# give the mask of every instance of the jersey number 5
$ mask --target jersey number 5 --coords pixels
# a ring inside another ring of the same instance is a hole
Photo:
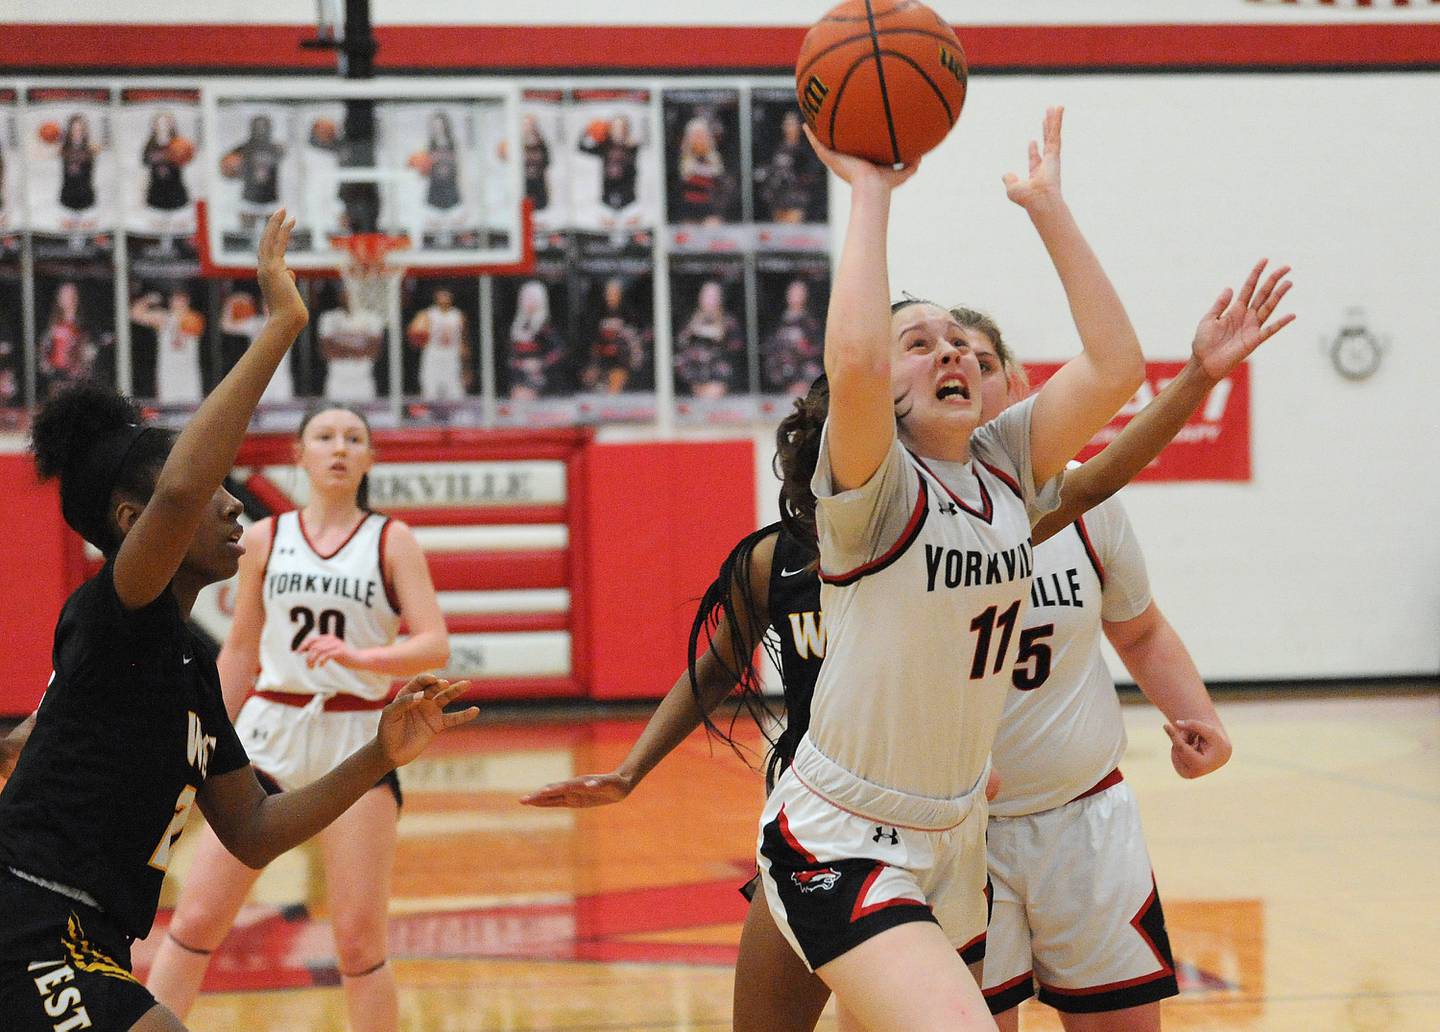
[[[1051,674],[1052,650],[1046,640],[1054,633],[1054,623],[1021,630],[1019,641],[1019,650],[1012,676],[1012,684],[1019,691],[1031,691],[1042,686]]]
[[[298,627],[291,643],[292,651],[298,651],[306,637],[318,627],[319,634],[328,634],[343,640],[345,636],[345,618],[342,612],[332,609],[322,610],[318,615],[318,622],[315,612],[308,607],[296,606],[291,609],[290,618]]]

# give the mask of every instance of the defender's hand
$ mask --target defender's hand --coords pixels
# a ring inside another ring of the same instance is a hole
[[[1061,135],[1064,107],[1047,108],[1043,124],[1043,148],[1032,139],[1028,145],[1028,177],[1024,179],[1013,173],[1006,173],[1002,178],[1008,198],[1033,215],[1063,202],[1061,187]]]
[[[1288,314],[1272,323],[1267,323],[1293,283],[1285,278],[1291,270],[1289,266],[1282,266],[1273,271],[1257,293],[1257,285],[1269,259],[1261,259],[1252,270],[1238,294],[1226,288],[1201,320],[1192,345],[1193,357],[1208,377],[1217,382],[1226,376],[1262,344],[1294,320],[1294,313]]]
[[[530,806],[584,808],[610,804],[624,800],[633,790],[634,784],[628,776],[613,773],[580,776],[563,781],[549,784],[521,798],[520,803]]]
[[[302,327],[308,319],[308,312],[296,286],[295,275],[286,265],[285,252],[296,221],[286,217],[285,209],[280,208],[268,219],[258,246],[257,274],[264,303],[272,320],[283,320]]]
[[[479,709],[473,706],[461,711],[445,714],[444,706],[459,696],[469,685],[469,680],[450,682],[429,674],[422,674],[409,681],[397,697],[383,710],[376,740],[389,762],[396,767],[406,764],[416,758],[440,732],[467,723],[478,715]]]

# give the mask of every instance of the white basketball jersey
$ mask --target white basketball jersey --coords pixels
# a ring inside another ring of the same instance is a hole
[[[827,652],[817,680],[808,737],[813,747],[835,764],[872,785],[911,796],[950,800],[972,790],[986,766],[1017,652],[1020,626],[1029,603],[1033,556],[1030,540],[1031,512],[1049,511],[1058,503],[1059,477],[1037,498],[1030,467],[1029,424],[1033,402],[1018,404],[972,434],[970,463],[946,463],[912,457],[897,440],[870,481],[858,489],[833,493],[825,438],[813,486],[817,497],[822,603],[827,631]]]
[[[463,327],[463,314],[460,309],[452,307],[447,310],[432,305],[426,312],[429,329],[429,338],[425,348],[458,351],[460,347]]]
[[[199,361],[199,336],[182,331],[179,317],[167,313],[162,325],[157,331],[157,400],[163,404],[197,404],[203,399],[203,389]]]
[[[384,335],[384,322],[376,313],[338,308],[323,312],[318,320],[317,335],[322,341],[331,341],[350,350],[362,351]],[[376,399],[373,359],[362,357],[342,357],[328,360],[326,369],[325,398],[337,401],[370,401]]]
[[[350,537],[332,554],[323,557],[310,545],[296,510],[275,517],[272,544],[265,570],[262,593],[265,616],[260,645],[260,670],[256,690],[331,695],[347,693],[374,700],[387,696],[393,678],[387,674],[350,669],[333,661],[312,669],[298,650],[307,638],[330,633],[357,649],[388,645],[396,639],[400,621],[398,611],[388,594],[382,574],[382,555],[388,516],[368,513]]]
[[[995,816],[1022,816],[1061,806],[1087,791],[1118,765],[1126,746],[1120,703],[1101,649],[1102,621],[1120,622],[1138,617],[1152,601],[1143,557],[1119,500],[1111,498],[1036,548],[1036,564],[1030,610],[1024,623],[1010,689],[993,749],[993,762],[1002,784],[989,808]]]

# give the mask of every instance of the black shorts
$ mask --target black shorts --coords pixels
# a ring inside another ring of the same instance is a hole
[[[102,912],[21,879],[0,868],[0,1005],[0,1028],[8,1032],[53,1032],[57,1029],[129,1029],[157,1004],[152,994],[131,974],[130,941]]]
[[[395,799],[398,807],[403,808],[403,794],[397,770],[391,770],[380,779],[374,787],[384,787],[389,789]],[[268,795],[276,795],[285,791],[273,777],[259,768],[252,765],[252,769],[262,787]]]

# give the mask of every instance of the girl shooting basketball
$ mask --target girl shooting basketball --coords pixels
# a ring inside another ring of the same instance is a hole
[[[257,780],[225,712],[215,663],[184,621],[201,587],[233,575],[240,555],[239,503],[222,486],[265,384],[307,319],[283,256],[292,225],[280,211],[266,223],[257,271],[271,313],[267,328],[200,407],[179,438],[142,424],[133,405],[107,388],[83,385],[52,399],[38,415],[32,438],[38,467],[43,476],[59,476],[64,519],[107,557],[100,572],[70,596],[55,628],[54,675],[39,709],[33,731],[0,801],[0,1027],[19,1032],[88,1027],[168,1032],[184,1028],[130,973],[129,943],[149,933],[173,847],[196,801],[227,848],[256,867],[318,832],[358,800],[386,773],[414,758],[439,731],[468,719],[475,711],[445,715],[442,707],[464,688],[435,678],[418,678],[384,711],[377,734],[346,762],[306,789],[270,797]]]

